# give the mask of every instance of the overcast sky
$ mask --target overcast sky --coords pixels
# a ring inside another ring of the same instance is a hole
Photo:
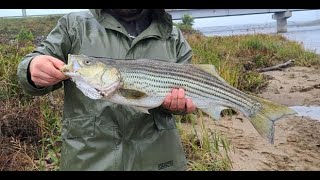
[[[208,18],[196,19],[194,25],[195,28],[203,27],[220,26],[240,25],[243,24],[262,24],[276,22],[272,18],[272,13],[267,14],[248,15],[238,16],[218,17],[212,18]],[[308,11],[298,11],[292,12],[292,16],[287,21],[292,22],[306,21],[319,20],[320,18],[320,10],[310,10]],[[70,12],[83,11],[88,9],[27,9],[27,15],[34,15],[57,14],[64,14]],[[0,9],[0,17],[9,16],[21,16],[22,12],[21,9]]]

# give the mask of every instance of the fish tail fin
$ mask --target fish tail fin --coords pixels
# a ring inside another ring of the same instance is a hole
[[[272,144],[274,143],[274,131],[275,133],[274,125],[275,121],[276,121],[287,115],[296,114],[296,112],[288,107],[283,105],[279,104],[251,95],[252,98],[256,100],[262,105],[261,107],[256,114],[252,115],[249,119],[252,124],[259,133],[260,135],[266,139]]]

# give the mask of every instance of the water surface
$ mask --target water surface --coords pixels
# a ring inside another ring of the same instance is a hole
[[[320,106],[291,106],[290,108],[294,110],[298,113],[297,116],[307,116],[311,118],[312,119],[320,121]]]

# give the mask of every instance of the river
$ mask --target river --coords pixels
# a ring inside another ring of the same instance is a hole
[[[307,50],[320,54],[320,27],[319,25],[317,26],[306,26],[302,27],[296,26],[289,26],[287,32],[281,34],[283,35],[289,39],[292,40],[296,41],[302,44]],[[227,36],[231,35],[250,34],[255,34],[259,33],[268,34],[276,34],[276,27],[274,27],[270,25],[245,25],[241,26],[237,26],[235,27],[229,26],[222,26],[214,27],[196,28],[205,35],[208,36]]]

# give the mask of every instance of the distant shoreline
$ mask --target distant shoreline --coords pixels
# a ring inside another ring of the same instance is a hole
[[[286,33],[282,33],[282,35],[291,40],[297,41],[303,44],[304,48],[315,53],[320,54],[320,24],[311,26],[311,24],[310,24],[306,26],[302,26],[292,25],[288,26],[288,32]],[[257,34],[277,34],[277,30],[276,27],[261,28],[241,29],[234,29],[216,30],[216,27],[209,27],[213,30],[211,31],[203,31],[203,29],[196,29],[198,30],[206,36],[227,36],[236,35]]]
[[[272,31],[276,32],[277,27],[276,23],[269,23],[265,24],[248,24],[240,25],[222,26],[218,26],[200,27],[196,27],[194,28],[204,33],[205,34],[206,33],[221,32],[232,31],[236,32],[237,31]],[[315,29],[320,28],[320,20],[315,20],[317,21],[299,22],[288,22],[288,31],[296,30],[299,29],[303,28],[314,27]]]

